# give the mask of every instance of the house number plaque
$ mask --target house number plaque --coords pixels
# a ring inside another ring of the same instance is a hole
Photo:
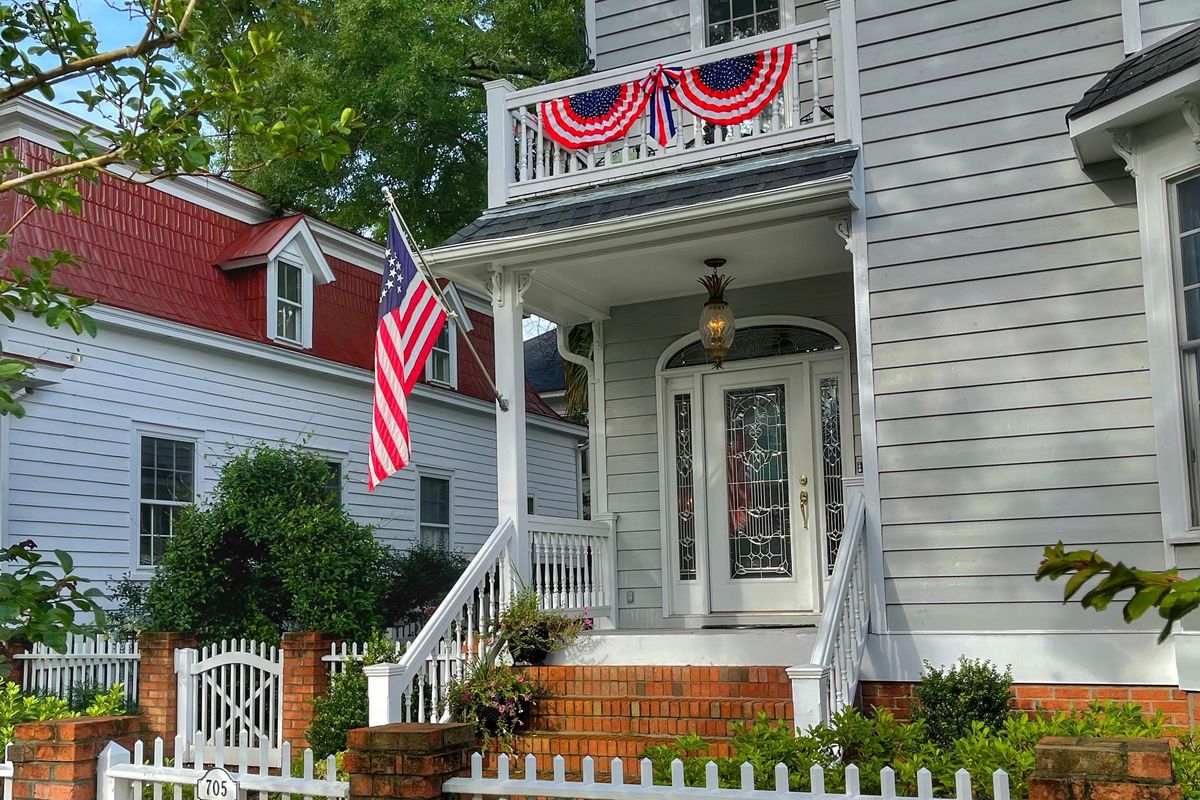
[[[195,796],[196,800],[239,800],[240,795],[238,783],[227,770],[218,767],[207,770],[196,784]]]

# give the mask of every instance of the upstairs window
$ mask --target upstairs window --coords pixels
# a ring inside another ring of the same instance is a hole
[[[1191,513],[1193,526],[1200,525],[1200,468],[1197,451],[1200,440],[1200,366],[1197,361],[1200,350],[1200,174],[1194,174],[1174,186],[1174,212],[1173,229],[1180,328],[1178,336],[1182,360],[1183,398],[1188,436],[1188,458],[1191,474]]]
[[[705,30],[706,46],[718,45],[768,32],[779,30],[781,23],[779,0],[706,0],[706,26]]]
[[[430,352],[426,365],[426,378],[429,382],[453,388],[457,387],[456,374],[456,340],[453,322],[448,320],[444,326],[438,338]]]
[[[422,545],[447,550],[451,547],[450,482],[448,478],[428,476],[421,476],[419,482],[419,540]]]
[[[140,443],[140,468],[138,565],[152,568],[160,563],[168,542],[173,535],[174,524],[182,507],[195,502],[195,442],[142,435]]]
[[[304,295],[304,271],[298,266],[281,260],[276,267],[276,339],[303,346],[306,338]]]

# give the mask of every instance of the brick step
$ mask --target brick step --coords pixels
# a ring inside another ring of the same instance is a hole
[[[783,667],[681,667],[564,665],[523,668],[526,675],[553,696],[583,698],[671,698],[706,699],[714,698],[791,699],[791,685]]]
[[[593,758],[595,775],[607,777],[611,772],[611,760],[615,757],[622,758],[626,782],[638,780],[640,773],[640,760],[648,746],[674,743],[674,737],[625,734],[535,733],[517,736],[514,748],[515,758],[510,757],[510,775],[523,777],[526,754],[532,753],[536,760],[539,779],[553,775],[553,760],[556,755],[563,755],[566,774],[582,774],[583,759],[589,755]],[[716,739],[711,742],[710,755],[715,758],[726,757],[730,752],[728,739]],[[485,775],[495,775],[498,753],[491,751],[485,757]]]
[[[541,732],[578,732],[677,736],[693,731],[702,736],[726,737],[733,735],[733,723],[753,721],[761,712],[773,719],[789,720],[793,717],[791,701],[736,698],[702,699],[588,699],[551,697],[540,700],[529,720],[529,730]]]

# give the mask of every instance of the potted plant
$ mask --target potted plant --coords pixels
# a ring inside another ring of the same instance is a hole
[[[573,617],[558,611],[542,609],[539,596],[532,588],[526,588],[518,592],[510,604],[501,614],[498,624],[499,637],[506,644],[513,663],[542,664],[550,654],[562,651],[571,645],[583,631],[592,629],[593,624],[585,608],[583,617]]]
[[[478,734],[486,741],[495,739],[503,750],[512,750],[518,729],[523,725],[529,710],[534,706],[541,692],[535,684],[506,665],[497,663],[491,658],[485,656],[471,665],[467,672],[468,678],[454,680],[447,688],[447,702],[455,719],[473,724]]]

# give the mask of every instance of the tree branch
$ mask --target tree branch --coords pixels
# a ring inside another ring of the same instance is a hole
[[[98,168],[122,160],[125,154],[125,147],[110,150],[88,159],[61,164],[38,171],[16,176],[0,183],[0,193],[16,189],[27,184],[39,181],[55,179],[91,169]]]
[[[41,86],[58,82],[64,79],[86,73],[109,64],[140,56],[178,42],[185,34],[198,0],[190,0],[185,10],[181,21],[173,32],[150,38],[149,34],[153,27],[153,22],[148,23],[146,33],[137,45],[131,45],[70,62],[14,83],[0,90],[0,103],[19,97]]]

